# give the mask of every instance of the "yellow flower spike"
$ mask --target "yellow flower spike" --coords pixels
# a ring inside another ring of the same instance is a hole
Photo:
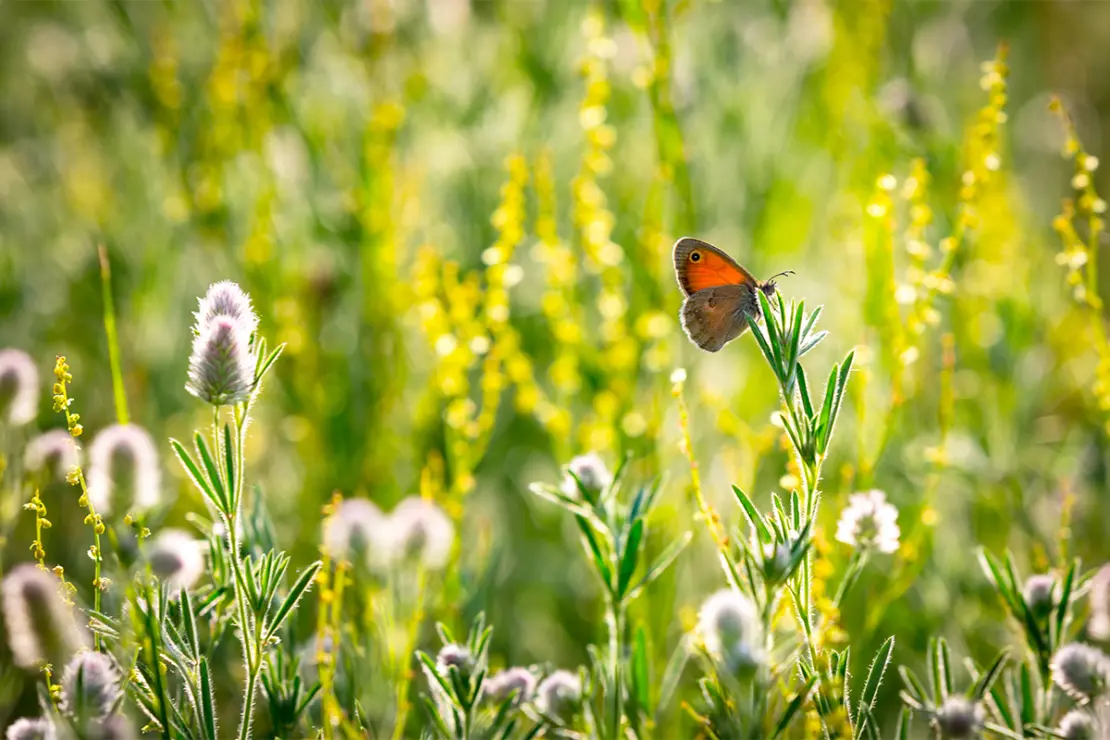
[[[1066,136],[1065,155],[1072,159],[1075,172],[1071,185],[1078,191],[1077,198],[1063,200],[1060,214],[1053,220],[1053,227],[1061,239],[1061,250],[1057,256],[1057,262],[1066,268],[1065,282],[1072,287],[1073,299],[1086,310],[1101,377],[1104,369],[1110,367],[1110,342],[1105,331],[1101,314],[1102,300],[1099,294],[1098,261],[1100,240],[1105,229],[1105,223],[1101,215],[1105,210],[1105,202],[1099,195],[1089,174],[1098,167],[1098,159],[1085,151],[1068,112],[1057,98],[1053,98],[1048,107],[1060,120]],[[1110,385],[1098,382],[1094,389],[1096,404],[1106,417],[1107,429],[1110,430]],[[1076,222],[1084,222],[1087,235],[1086,241],[1080,237]]]

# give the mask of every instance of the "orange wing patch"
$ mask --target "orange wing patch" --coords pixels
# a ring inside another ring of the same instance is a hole
[[[709,244],[690,237],[685,237],[677,241],[674,248],[674,264],[678,283],[687,296],[704,289],[726,285],[751,284],[754,288],[758,281],[747,271],[721,250]]]

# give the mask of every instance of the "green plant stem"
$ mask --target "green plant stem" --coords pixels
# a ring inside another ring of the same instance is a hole
[[[626,607],[623,602],[610,596],[608,602],[606,621],[609,629],[609,650],[610,672],[613,683],[613,704],[611,711],[610,737],[619,739],[623,720],[624,695],[622,679],[621,664],[623,653],[623,635],[626,617],[625,612]]]
[[[247,408],[242,406],[235,408],[236,452],[234,456],[235,471],[224,471],[234,479],[228,481],[228,489],[231,494],[231,511],[224,514],[224,523],[226,527],[235,584],[235,594],[247,677],[244,691],[243,708],[239,733],[240,740],[247,740],[251,735],[255,694],[262,661],[261,631],[262,627],[260,616],[251,614],[245,592],[246,579],[240,554],[241,549],[236,526],[241,512],[241,503],[244,474],[244,450]],[[214,416],[214,449],[222,449],[218,426],[218,408]]]
[[[410,706],[408,696],[411,679],[410,673],[407,669],[407,662],[411,658],[417,639],[419,628],[424,618],[424,595],[426,584],[426,571],[420,565],[416,580],[416,589],[413,615],[410,619],[399,659],[397,654],[390,649],[390,663],[398,678],[396,689],[397,712],[392,739],[397,740],[403,739],[405,726]],[[395,604],[396,599],[389,600]],[[407,661],[403,665],[400,660]]]
[[[224,523],[228,530],[228,539],[235,584],[235,595],[240,625],[240,632],[246,666],[247,678],[244,692],[243,707],[239,735],[240,740],[245,740],[250,737],[253,714],[254,697],[260,660],[256,661],[256,655],[252,652],[251,635],[252,621],[244,592],[246,581],[239,553],[240,548],[236,531],[236,518],[234,513],[224,518]],[[261,628],[254,624],[256,636]]]
[[[114,303],[111,288],[111,280],[110,263],[105,245],[98,245],[103,303],[103,318],[107,340],[117,421],[120,425],[129,423],[129,415],[123,378]]]

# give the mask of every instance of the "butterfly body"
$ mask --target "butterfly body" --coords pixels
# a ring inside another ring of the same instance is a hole
[[[723,251],[707,243],[691,237],[683,237],[675,243],[673,256],[677,281],[686,296],[680,315],[684,331],[695,344],[706,351],[715,352],[748,329],[748,316],[757,319],[762,316],[757,291],[761,291],[770,298],[777,290],[774,278],[761,282]]]

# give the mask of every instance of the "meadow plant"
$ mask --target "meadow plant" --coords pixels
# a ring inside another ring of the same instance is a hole
[[[148,510],[158,505],[162,498],[160,466],[154,441],[146,430],[133,425],[115,425],[100,431],[94,438],[88,449],[89,459],[87,482],[89,501],[101,516],[110,514],[116,503],[113,499],[116,495],[129,494],[130,506],[137,510]],[[130,481],[130,486],[123,486],[119,481]]]
[[[34,362],[28,354],[20,350],[12,348],[0,349],[0,416],[6,424],[15,427],[26,425],[36,417],[38,408],[39,380],[38,372]]]
[[[78,623],[73,610],[63,597],[62,584],[56,576],[37,566],[25,564],[14,567],[0,583],[0,605],[3,609],[8,645],[15,664],[25,669],[33,669],[54,664],[87,644],[87,633]]]
[[[114,713],[122,699],[119,672],[110,656],[100,652],[88,651],[77,654],[66,666],[62,677],[60,710],[80,725],[85,725],[91,720],[102,720]]]
[[[37,436],[28,442],[24,455],[24,467],[28,473],[42,475],[46,480],[53,479],[64,480],[69,472],[79,465],[79,447],[68,430],[54,429]]]

